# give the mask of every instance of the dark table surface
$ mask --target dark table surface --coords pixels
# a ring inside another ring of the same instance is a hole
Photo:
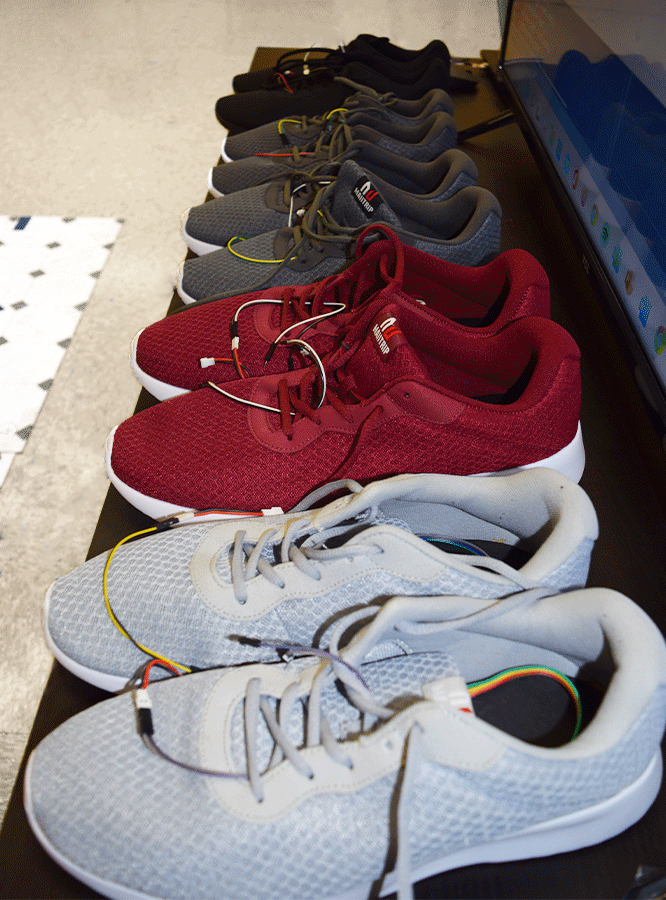
[[[581,483],[596,506],[601,532],[592,557],[589,585],[619,589],[643,607],[666,635],[666,454],[620,348],[612,322],[607,319],[551,196],[518,126],[510,124],[467,141],[462,147],[478,164],[480,184],[495,193],[503,210],[502,250],[519,247],[530,251],[546,269],[552,286],[552,317],[570,331],[582,350],[583,401],[581,418],[588,462]],[[639,864],[666,869],[666,786],[662,789],[655,803],[645,817],[626,832],[597,846],[542,859],[465,868],[428,879],[415,886],[416,897],[510,898],[621,898],[627,893]],[[0,898],[81,898],[98,896],[62,871],[42,850],[27,825],[21,798],[24,759],[0,833]],[[39,740],[67,718],[108,695],[81,682],[55,662],[27,746],[26,757]],[[89,557],[108,549],[128,534],[153,523],[128,505],[111,486],[90,545]],[[498,114],[506,105],[489,70],[475,69],[480,81],[478,92],[454,97],[456,121],[459,131]],[[282,50],[261,47],[254,56],[252,68],[269,66]],[[137,408],[154,402],[144,390]]]

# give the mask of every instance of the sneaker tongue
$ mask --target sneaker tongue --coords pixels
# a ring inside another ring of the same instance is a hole
[[[400,221],[373,184],[372,179],[353,160],[346,160],[341,167],[336,181],[335,194],[332,206],[332,214],[335,221],[344,226],[353,228],[363,226],[375,221],[380,221],[396,227],[400,225]]]
[[[352,384],[345,384],[361,397],[369,397],[389,382],[397,378],[404,379],[427,380],[427,372],[406,338],[400,326],[401,312],[393,303],[380,307],[372,320],[360,345],[357,350],[344,366],[345,379],[351,379]]]
[[[369,659],[359,666],[359,670],[375,701],[380,704],[392,707],[396,712],[412,704],[415,700],[432,699],[460,707],[457,696],[462,693],[460,671],[455,661],[445,652],[430,652],[406,654],[394,643],[388,641],[374,647]],[[321,710],[337,739],[352,738],[361,731],[360,711],[348,701],[344,686],[331,679],[324,687],[321,696]],[[231,753],[239,771],[246,771],[246,751],[243,719],[245,702],[241,700],[234,709],[231,731]],[[297,747],[303,746],[305,737],[307,697],[305,701],[295,702],[285,729],[290,741]],[[264,771],[268,765],[275,744],[262,715],[260,715],[257,734],[257,753],[259,770]],[[268,703],[277,711],[277,700],[269,698]],[[454,684],[455,691],[443,686]],[[302,661],[305,666],[311,659]]]

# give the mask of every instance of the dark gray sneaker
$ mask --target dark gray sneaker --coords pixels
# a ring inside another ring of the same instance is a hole
[[[227,246],[228,242],[239,234],[246,238],[284,227],[290,227],[300,221],[319,190],[334,180],[341,164],[331,164],[321,170],[320,174],[291,175],[226,195],[186,210],[181,218],[182,236],[188,248],[198,255],[203,255]],[[450,149],[430,163],[416,162],[392,154],[397,168],[385,172],[382,166],[362,164],[362,168],[382,195],[389,195],[393,187],[409,192],[426,201],[444,201],[465,187],[476,185],[479,171],[468,155],[457,149]]]
[[[280,285],[311,283],[342,270],[353,260],[355,242],[363,228],[372,222],[381,222],[390,226],[403,242],[438,257],[461,265],[474,266],[483,264],[496,257],[500,247],[501,211],[498,201],[489,191],[479,187],[465,187],[445,201],[431,201],[387,185],[385,192],[380,193],[367,175],[352,159],[343,164],[335,181],[321,189],[298,225],[261,234],[243,241],[241,237],[229,242],[228,247],[182,263],[177,274],[177,290],[184,302],[191,303],[219,294],[233,295]]]
[[[396,124],[358,113],[337,125],[330,133],[326,132],[307,148],[283,146],[278,152],[259,152],[255,150],[254,154],[216,167],[209,174],[208,185],[215,197],[264,182],[270,178],[295,172],[307,173],[319,166],[340,161],[356,150],[357,141],[410,160],[428,162],[457,145],[457,129],[453,119],[448,113],[438,112],[412,125]]]
[[[259,153],[283,153],[294,145],[304,150],[311,150],[321,138],[327,143],[335,127],[344,122],[351,125],[355,122],[367,121],[382,132],[385,124],[413,126],[439,112],[453,116],[453,104],[449,95],[443,90],[434,88],[418,100],[402,100],[391,94],[382,94],[359,85],[358,91],[345,101],[344,106],[317,117],[304,116],[284,118],[250,130],[225,137],[222,142],[221,157],[227,163]]]

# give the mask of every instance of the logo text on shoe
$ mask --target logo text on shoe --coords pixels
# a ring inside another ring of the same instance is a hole
[[[382,200],[381,196],[372,183],[366,178],[360,178],[355,185],[353,189],[353,196],[360,207],[368,217],[374,214],[381,204]]]
[[[391,315],[380,323],[375,323],[372,330],[376,345],[383,355],[388,355],[392,349],[389,343],[390,341],[395,345],[397,341],[391,341],[392,338],[402,337],[402,333],[399,327],[396,323],[396,318]]]

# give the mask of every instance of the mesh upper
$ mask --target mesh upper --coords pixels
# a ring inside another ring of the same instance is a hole
[[[266,825],[237,820],[218,807],[204,777],[185,772],[149,753],[138,737],[131,697],[123,694],[69,720],[42,742],[33,755],[30,802],[39,824],[53,846],[69,860],[108,881],[159,897],[244,898],[298,896],[330,896],[356,885],[364,891],[396,850],[391,825],[395,820],[396,776],[390,773],[356,792],[323,794],[307,800]],[[459,849],[506,837],[540,821],[546,821],[612,797],[640,776],[659,747],[665,716],[664,688],[659,688],[632,726],[609,750],[580,759],[558,760],[511,748],[487,771],[469,772],[418,760],[408,802],[408,820],[402,838],[409,842],[412,867]],[[197,728],[207,697],[220,674],[206,673],[152,686],[153,713],[158,743],[181,760],[196,762]]]
[[[214,167],[211,173],[212,184],[221,194],[226,195],[245,188],[257,185],[262,181],[273,176],[279,171],[289,175],[295,168],[289,164],[291,153],[288,158],[260,157],[248,157]],[[306,171],[314,165],[311,158],[304,156],[300,158],[300,165],[297,170]]]
[[[220,384],[238,378],[233,362],[221,362],[202,368],[200,358],[218,358],[230,360],[230,323],[239,306],[254,298],[280,299],[282,295],[281,289],[273,288],[256,294],[239,295],[199,306],[185,307],[182,312],[155,322],[141,332],[136,349],[136,362],[140,370],[165,383],[192,390],[209,381]],[[292,364],[298,366],[301,359],[279,346],[268,363],[264,362],[269,344],[265,334],[259,334],[254,323],[253,309],[249,308],[239,314],[238,321],[240,359],[252,374],[287,371],[290,356]],[[308,330],[308,342],[322,356],[332,348],[334,335],[321,328]],[[271,339],[280,334],[281,308],[276,306],[271,320],[275,328]],[[292,313],[288,319],[288,325],[294,321]]]
[[[275,243],[277,231],[270,231],[233,244],[235,251],[255,260],[266,260],[270,262],[257,262],[241,258],[225,248],[217,250],[198,258],[185,261],[182,280],[182,289],[187,296],[195,300],[203,299],[218,293],[239,293],[271,287],[295,284],[307,284],[338,272],[349,264],[344,258],[324,256],[313,269],[309,267],[303,271],[297,271],[288,266],[276,270],[282,258],[276,258]]]
[[[278,413],[254,414],[267,432],[258,439],[247,407],[208,388],[185,394],[138,413],[116,428],[110,464],[119,480],[145,495],[189,508],[224,507],[258,510],[276,505],[291,509],[310,489],[339,477],[364,481],[407,472],[440,472],[459,475],[496,471],[543,460],[569,444],[576,435],[580,409],[580,364],[578,347],[562,328],[546,319],[523,319],[511,324],[498,336],[482,339],[460,333],[454,342],[445,322],[430,319],[429,334],[421,337],[419,347],[427,352],[428,341],[440,348],[431,365],[442,355],[440,373],[424,375],[416,353],[404,342],[389,374],[394,386],[411,381],[429,392],[431,412],[424,416],[417,404],[412,410],[408,405],[372,420],[366,415],[357,432],[341,423],[313,432],[304,443],[286,446],[280,433],[281,421]],[[376,350],[367,335],[345,365],[358,397],[366,397],[392,383],[383,378]],[[518,400],[505,404],[474,400],[474,385],[501,385],[512,370],[516,379],[538,347],[539,362]],[[234,391],[277,390],[277,375],[258,380],[249,379],[235,384]],[[365,315],[379,323],[386,309],[380,301],[367,309]],[[410,323],[394,304],[389,311],[405,329]]]
[[[188,235],[201,241],[223,247],[235,236],[251,236],[283,227],[288,224],[288,215],[284,212],[269,208],[265,203],[266,186],[260,185],[212,200],[189,210],[185,227]]]

